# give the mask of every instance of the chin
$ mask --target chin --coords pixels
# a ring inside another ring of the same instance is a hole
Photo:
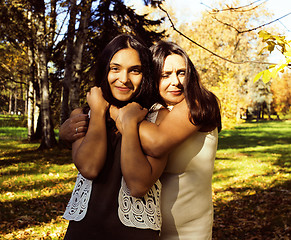
[[[130,101],[133,97],[132,95],[117,95],[119,96],[114,96],[115,99],[119,101],[124,102]]]
[[[181,98],[177,99],[165,100],[168,106],[169,105],[175,105],[181,102],[184,98]]]

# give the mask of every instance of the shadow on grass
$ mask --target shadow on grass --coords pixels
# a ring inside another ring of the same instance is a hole
[[[1,154],[0,153],[0,157],[5,160],[0,160],[0,167],[3,167],[8,166],[13,164],[26,163],[35,162],[40,163],[40,161],[44,163],[56,164],[60,165],[67,164],[72,162],[71,157],[71,151],[68,149],[61,149],[57,147],[56,148],[48,150],[36,150],[38,149],[25,150],[11,151]]]
[[[66,194],[47,197],[42,197],[26,201],[24,199],[23,201],[19,200],[8,202],[0,202],[0,208],[1,212],[0,219],[0,234],[2,235],[7,234],[11,232],[20,230],[28,227],[40,225],[43,223],[48,223],[52,220],[62,215],[65,210],[68,201],[70,197],[70,193]]]
[[[242,196],[241,193],[246,192],[250,188],[227,188],[220,191],[232,191],[235,200],[227,202],[217,200],[214,204],[215,216],[214,214],[213,240],[229,239],[236,240],[245,240],[256,239],[260,240],[279,239],[290,239],[291,235],[290,223],[291,215],[291,181],[288,181],[283,184],[264,190],[260,189],[256,189],[256,193],[248,196]],[[4,235],[14,231],[18,231],[22,229],[34,226],[38,226],[44,223],[48,223],[62,215],[71,194],[59,194],[52,197],[42,197],[26,201],[21,200],[6,202],[0,202],[0,208],[1,212],[0,221],[0,233]]]
[[[232,191],[235,200],[225,202],[218,200],[214,203],[214,213],[213,240],[229,239],[236,240],[246,240],[255,239],[259,240],[282,239],[291,239],[291,181],[286,181],[285,183],[265,190],[257,189],[255,194],[241,197],[241,193],[246,191],[249,189],[241,188],[231,188],[220,190],[223,191]]]
[[[214,170],[212,181],[214,183],[226,182],[230,179],[234,177],[235,177],[234,170],[236,169],[232,168],[222,168],[224,169]],[[232,173],[234,174],[231,174]]]

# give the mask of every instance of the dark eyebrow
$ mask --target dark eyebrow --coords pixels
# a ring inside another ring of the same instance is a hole
[[[168,70],[164,71],[164,70],[161,72],[172,72],[172,68],[171,70]]]
[[[110,65],[114,65],[121,66],[120,64],[112,62],[111,64],[110,62]]]
[[[135,66],[131,66],[130,69],[135,68],[142,68],[142,65],[133,65]]]
[[[131,66],[130,69],[137,68],[142,68],[142,65],[133,65],[135,66]],[[121,66],[121,64],[116,63],[112,62],[111,64],[110,62],[110,67],[112,65]]]

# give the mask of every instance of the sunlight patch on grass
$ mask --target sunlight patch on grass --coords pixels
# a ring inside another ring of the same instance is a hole
[[[60,216],[59,215],[56,219],[52,219],[51,221],[47,223],[43,223],[34,227],[33,223],[31,227],[30,224],[28,227],[20,230],[16,232],[5,234],[3,239],[22,239],[20,240],[29,239],[50,239],[52,240],[63,239],[65,234],[64,229],[66,229],[68,224],[68,221],[64,219]],[[24,220],[33,222],[33,219],[27,218]],[[0,239],[2,239],[1,236]]]
[[[34,170],[32,174],[11,175],[10,172],[18,172],[18,168],[16,164],[14,171],[8,170],[8,175],[6,172],[6,175],[1,177],[0,183],[1,187],[0,195],[1,201],[19,200],[36,198],[40,196],[45,196],[46,197],[61,193],[64,194],[71,192],[74,184],[71,180],[76,178],[77,172],[74,167],[69,165],[65,165],[61,168],[58,166],[51,165],[51,168],[45,170],[40,168],[37,173]],[[21,169],[29,173],[31,167],[35,169],[36,163],[30,163],[26,165],[26,169],[22,168]]]

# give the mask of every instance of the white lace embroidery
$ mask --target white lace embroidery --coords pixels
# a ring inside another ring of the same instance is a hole
[[[63,219],[78,221],[82,220],[85,216],[87,211],[89,201],[92,188],[92,180],[89,180],[85,178],[80,174],[82,173],[78,173],[74,189],[73,190],[72,194],[65,211],[63,215]]]
[[[160,230],[162,221],[160,209],[160,204],[161,184],[159,180],[158,180],[144,197],[138,198],[131,196],[129,191],[123,178],[122,179],[121,188],[119,194],[118,201],[119,205],[118,210],[118,215],[120,220],[125,226],[146,229]]]

